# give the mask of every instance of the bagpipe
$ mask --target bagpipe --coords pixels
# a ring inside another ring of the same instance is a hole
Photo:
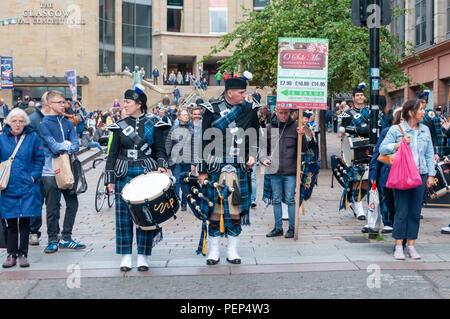
[[[368,165],[354,165],[350,167],[345,164],[338,156],[332,155],[331,158],[331,163],[332,175],[331,188],[335,187],[334,186],[334,177],[338,182],[344,189],[341,197],[339,210],[344,209],[348,210],[349,195],[355,200],[359,202],[366,194],[368,190],[362,187],[363,177],[365,173],[368,168]],[[353,183],[358,182],[357,188],[353,189]]]
[[[232,194],[239,196],[238,189],[222,184],[205,179],[203,185],[200,185],[198,177],[187,172],[185,172],[180,175],[180,183],[183,194],[186,194],[188,204],[197,219],[202,220],[202,228],[198,247],[196,253],[199,254],[206,255],[207,239],[207,221],[209,216],[214,212],[215,204],[213,200],[218,194],[218,201],[221,206],[220,228],[220,232],[224,233],[225,229],[224,224],[224,207],[226,199]]]

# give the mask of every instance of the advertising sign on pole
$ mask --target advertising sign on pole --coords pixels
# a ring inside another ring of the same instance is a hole
[[[13,58],[11,57],[1,57],[1,88],[4,89],[13,89],[14,84],[13,75]]]
[[[278,38],[278,63],[276,108],[282,108],[293,109],[326,110],[327,108],[328,55],[328,39],[298,38]],[[298,138],[297,147],[296,192],[294,240],[298,240],[299,224],[300,191],[302,175],[302,169],[301,165],[302,161],[302,138]],[[299,130],[303,125],[303,112],[299,112],[298,121]]]
[[[278,38],[278,64],[277,87],[277,107],[297,109],[314,109],[327,110],[327,105],[328,58],[328,39],[298,38]]]
[[[73,104],[76,100],[77,102],[77,86],[76,71],[74,70],[70,70],[65,72],[67,77],[72,99]]]

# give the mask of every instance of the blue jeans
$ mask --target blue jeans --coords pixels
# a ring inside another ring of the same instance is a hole
[[[257,167],[258,166],[254,165],[253,170],[251,176],[251,187],[252,187],[251,202],[256,201],[257,190],[256,173]]]
[[[97,147],[102,153],[106,153],[105,152],[98,142],[89,142],[88,144],[88,148],[92,148]]]
[[[271,175],[272,201],[274,212],[275,224],[275,228],[282,229],[282,208],[281,204],[282,200],[288,205],[289,223],[289,227],[295,228],[295,199],[296,179],[296,175]]]
[[[417,240],[420,223],[420,218],[427,175],[421,175],[423,184],[413,189],[405,190],[399,190],[395,189],[393,190],[395,201],[395,212],[392,237],[397,240],[404,239]]]
[[[183,172],[190,172],[191,168],[191,164],[189,163],[177,163],[179,164],[175,164],[174,168],[172,169],[172,173],[175,178],[176,178],[175,189],[176,194],[179,196],[181,187],[180,181],[180,177]],[[182,206],[187,205],[187,199],[186,196],[188,195],[183,193],[181,196],[181,202]]]

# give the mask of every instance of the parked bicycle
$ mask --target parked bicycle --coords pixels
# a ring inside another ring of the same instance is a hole
[[[106,186],[104,182],[105,175],[105,171],[103,170],[99,178],[97,185],[95,197],[95,208],[97,212],[100,212],[106,200],[107,204],[108,202],[108,207],[111,208],[114,204],[115,198],[115,194],[113,193],[109,193]],[[95,169],[97,164],[106,160],[106,158],[98,158],[93,161],[93,168]]]

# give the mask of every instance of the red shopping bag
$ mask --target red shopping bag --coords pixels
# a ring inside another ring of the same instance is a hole
[[[403,138],[401,144],[398,150],[392,165],[390,171],[386,185],[387,188],[402,190],[412,189],[422,184],[422,180],[417,167],[414,160],[411,149]]]

